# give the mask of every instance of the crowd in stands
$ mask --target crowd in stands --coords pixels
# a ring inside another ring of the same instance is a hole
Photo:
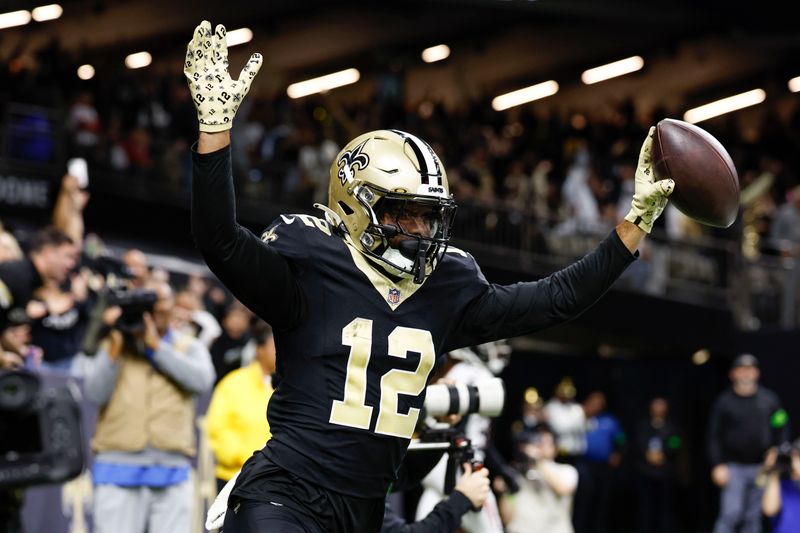
[[[453,193],[461,206],[479,206],[484,213],[483,224],[490,228],[506,216],[511,223],[535,222],[538,226],[563,232],[604,231],[620,219],[630,194],[639,142],[649,126],[668,114],[668,109],[638,109],[633,101],[620,101],[598,109],[575,109],[541,114],[534,105],[495,113],[486,101],[475,101],[462,109],[447,109],[438,101],[403,102],[402,79],[392,85],[378,84],[370,101],[344,106],[332,95],[293,100],[283,95],[259,95],[257,87],[238,114],[233,133],[235,178],[245,197],[309,209],[312,202],[325,200],[329,164],[345,140],[372,129],[397,128],[410,131],[429,141],[445,162]],[[155,181],[176,191],[187,191],[189,180],[189,151],[196,135],[193,105],[179,65],[159,65],[135,71],[119,68],[85,82],[74,76],[74,60],[54,42],[33,56],[12,53],[0,59],[0,108],[14,102],[50,107],[64,115],[69,132],[69,153],[89,158],[94,173]],[[747,252],[791,252],[800,239],[797,229],[800,170],[798,127],[800,114],[796,99],[764,103],[756,123],[741,124],[733,114],[702,125],[714,133],[733,156],[743,189],[741,226],[729,231],[715,231],[691,222],[673,211],[661,224],[670,236],[681,237],[709,234],[743,239]]]

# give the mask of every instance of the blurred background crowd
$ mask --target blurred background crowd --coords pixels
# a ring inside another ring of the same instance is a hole
[[[248,456],[270,436],[264,415],[276,378],[271,329],[227,293],[202,264],[187,237],[191,146],[197,136],[195,111],[178,61],[165,60],[137,70],[114,66],[87,80],[75,75],[84,51],[49,38],[34,48],[0,34],[0,108],[3,118],[0,188],[0,289],[1,369],[24,368],[47,377],[80,382],[92,421],[90,467],[93,484],[174,488],[174,509],[164,517],[201,531],[203,509]],[[800,401],[791,379],[797,364],[787,358],[796,339],[800,235],[800,100],[791,92],[765,102],[744,119],[735,112],[702,124],[728,148],[739,173],[742,206],[736,223],[726,230],[701,226],[671,209],[662,217],[638,260],[599,307],[564,330],[533,339],[509,339],[502,366],[490,368],[506,382],[506,409],[486,427],[484,448],[500,459],[491,486],[506,531],[534,531],[532,523],[552,524],[542,531],[734,531],[737,526],[789,531],[798,526],[800,459],[793,443]],[[680,118],[670,101],[644,101],[624,92],[597,105],[526,105],[503,111],[492,110],[490,90],[477,91],[456,105],[433,90],[414,88],[412,68],[388,60],[368,88],[339,99],[336,91],[292,100],[283,91],[255,90],[239,111],[231,134],[241,222],[258,232],[279,212],[311,212],[312,202],[326,203],[329,167],[341,146],[363,131],[397,127],[425,138],[443,159],[458,207],[454,242],[475,254],[491,282],[542,277],[591,248],[627,211],[639,147],[648,127],[664,117]],[[119,494],[103,493],[87,483],[77,512],[65,512],[72,522],[85,511],[92,527],[124,510]],[[49,531],[42,506],[63,504],[31,490],[25,504],[16,492],[0,491],[0,499],[23,506],[29,531]],[[123,390],[175,408],[131,421]],[[637,332],[615,330],[615,315],[645,306],[654,310]],[[140,446],[120,426],[152,423],[161,428]],[[63,171],[68,157],[86,159],[91,183]],[[423,489],[408,492],[398,508],[412,521]],[[653,344],[656,318],[675,325],[674,335]],[[42,193],[22,177],[41,176],[50,189]],[[117,336],[128,311],[131,329]],[[99,501],[118,502],[104,512]]]

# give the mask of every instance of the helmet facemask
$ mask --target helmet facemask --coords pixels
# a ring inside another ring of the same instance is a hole
[[[422,283],[431,270],[436,266],[445,252],[450,238],[452,224],[456,208],[452,199],[424,197],[397,193],[383,193],[373,207],[362,201],[363,206],[370,211],[371,222],[361,236],[361,243],[367,256],[378,261],[381,266],[391,274],[403,277],[413,277],[415,283]]]

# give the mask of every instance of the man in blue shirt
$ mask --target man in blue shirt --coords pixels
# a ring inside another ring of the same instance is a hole
[[[590,532],[601,533],[607,531],[607,521],[611,492],[612,471],[620,464],[620,450],[625,442],[625,434],[617,418],[606,411],[606,398],[603,392],[595,391],[587,396],[583,403],[586,421],[586,449],[576,466],[579,473],[579,483],[573,509],[573,520],[576,533]]]

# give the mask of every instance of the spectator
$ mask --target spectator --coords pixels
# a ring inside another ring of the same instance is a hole
[[[523,392],[522,413],[521,419],[515,422],[512,426],[512,431],[515,437],[526,431],[530,431],[539,424],[547,421],[545,410],[545,403],[538,390],[534,387],[529,387]]]
[[[572,497],[578,485],[578,471],[570,465],[556,463],[557,451],[553,430],[546,424],[541,424],[533,431],[522,434],[520,446],[523,458],[519,465],[520,475],[518,481],[520,489],[515,495],[504,495],[500,501],[500,509],[509,533],[573,533],[571,517]]]
[[[586,449],[576,465],[579,475],[579,483],[574,502],[574,524],[576,533],[587,532],[603,533],[607,531],[608,513],[611,497],[613,472],[620,464],[621,450],[625,443],[626,436],[617,418],[606,411],[606,397],[602,392],[596,391],[589,394],[583,402],[583,408],[586,420]]]
[[[83,211],[89,200],[89,193],[80,187],[78,179],[70,174],[65,174],[62,179],[60,190],[57,197],[52,217],[53,225],[69,236],[79,249],[82,249],[84,233],[84,226]]]
[[[318,127],[309,127],[304,132],[307,136],[306,141],[298,152],[298,166],[302,181],[311,189],[313,202],[323,204],[327,203],[329,171],[331,163],[339,152],[340,148],[336,143],[329,139],[324,138]]]
[[[772,533],[792,533],[800,531],[800,438],[791,445],[782,445],[780,449],[773,447],[768,452],[763,467],[766,477],[766,484],[761,504],[763,513],[771,519]]]
[[[721,490],[720,509],[713,533],[726,533],[736,531],[737,527],[749,532],[761,532],[761,505],[762,489],[755,484],[766,451],[772,446],[788,440],[788,419],[775,393],[759,385],[759,372],[757,359],[752,354],[743,354],[735,358],[729,374],[732,386],[718,397],[712,408],[709,424],[709,450],[712,467],[712,480]]]
[[[650,403],[648,416],[638,424],[634,446],[635,467],[639,477],[639,495],[640,529],[641,533],[656,532],[666,533],[672,531],[673,516],[672,501],[673,482],[675,478],[676,460],[682,444],[678,431],[668,418],[669,408],[667,400],[661,397],[656,397]]]
[[[796,255],[800,241],[800,186],[794,188],[788,196],[788,201],[779,207],[772,223],[770,235],[774,245],[786,255]]]
[[[70,372],[74,358],[79,352],[88,321],[92,303],[89,293],[88,284],[90,273],[87,268],[81,272],[73,274],[70,281],[70,289],[64,292],[59,285],[47,283],[35,292],[33,302],[41,305],[32,306],[32,343],[43,350],[43,366],[62,372]]]
[[[76,264],[76,250],[72,240],[64,233],[53,227],[47,227],[34,234],[30,241],[28,254],[22,259],[0,263],[0,331],[6,326],[8,313],[14,308],[25,309],[29,316],[41,313],[41,304],[29,304],[34,292],[44,284],[59,285],[64,282]]]
[[[273,375],[275,371],[275,348],[271,326],[260,320],[253,328],[253,336],[256,343],[256,360],[248,366],[234,370],[225,376],[216,386],[207,413],[207,427],[211,445],[216,461],[216,474],[219,491],[239,471],[246,460],[252,455],[254,450],[260,449],[271,437],[268,423],[264,416],[273,390]]]
[[[238,301],[229,306],[222,321],[222,333],[213,343],[210,349],[217,377],[217,383],[230,372],[242,366],[243,355],[244,349],[251,337],[250,330],[251,312]]]
[[[575,401],[576,389],[570,377],[564,377],[557,385],[554,392],[554,398],[547,402],[544,411],[548,422],[556,437],[557,446],[561,459],[574,464],[578,457],[583,454],[586,448],[586,418],[582,406]]]
[[[92,157],[92,151],[98,143],[99,135],[101,132],[101,124],[98,111],[94,105],[94,99],[92,93],[83,90],[78,96],[76,100],[70,108],[67,120],[67,127],[72,133],[72,139],[73,149],[82,156],[88,157]]]
[[[0,227],[0,263],[19,260],[23,258],[23,253],[16,239],[12,233],[4,230]]]
[[[28,357],[35,357],[35,353],[30,345],[30,329],[29,324],[30,320],[22,309],[16,309],[9,313],[6,327],[0,331],[0,369],[16,369],[21,368],[26,365],[26,361]]]
[[[176,293],[175,310],[175,316],[176,320],[175,325],[176,329],[196,337],[207,347],[210,347],[214,341],[222,332],[221,327],[214,316],[203,308],[201,300],[196,293],[188,289],[184,289]]]
[[[214,380],[213,367],[207,349],[198,341],[175,332],[171,327],[173,296],[169,285],[148,286],[158,293],[158,300],[152,313],[143,314],[144,328],[122,332],[114,326],[121,312],[119,307],[109,307],[103,315],[111,329],[95,357],[94,365],[87,371],[84,384],[87,397],[100,407],[92,449],[96,453],[93,466],[94,494],[94,532],[99,533],[174,533],[190,531],[193,491],[190,479],[191,457],[195,454],[194,409],[193,397],[210,389]]]
[[[122,255],[123,263],[130,278],[130,285],[134,288],[141,288],[147,283],[150,278],[150,269],[147,257],[143,252],[137,249],[129,249]]]

